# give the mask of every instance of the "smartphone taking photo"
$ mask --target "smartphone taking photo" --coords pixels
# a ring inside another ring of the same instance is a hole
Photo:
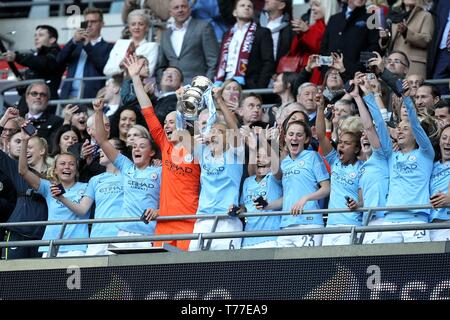
[[[333,65],[333,57],[329,56],[321,56],[321,54],[318,58],[318,62],[320,65],[331,66]]]
[[[27,124],[27,125],[23,127],[23,129],[29,136],[33,136],[37,131],[36,127],[35,127],[30,123]]]

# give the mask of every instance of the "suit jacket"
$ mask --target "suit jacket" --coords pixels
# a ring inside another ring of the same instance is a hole
[[[370,15],[366,13],[365,7],[355,8],[347,21],[345,14],[346,10],[346,5],[341,12],[330,17],[322,40],[320,54],[328,56],[333,52],[343,53],[344,57],[344,63],[348,77],[353,78],[354,73],[358,71],[365,71],[363,66],[360,62],[360,53],[363,51],[380,51],[378,43],[378,30],[371,30],[367,28],[367,21]]]
[[[272,76],[275,72],[275,66],[273,52],[273,42],[271,32],[269,29],[258,26],[255,32],[255,35],[250,54],[248,67],[245,78],[245,84],[244,88],[254,89],[255,88],[267,88],[268,85]],[[266,49],[271,47],[271,50]]]
[[[68,67],[68,72],[67,77],[70,78],[74,77],[76,71],[77,65],[82,49],[86,50],[87,56],[87,60],[84,69],[83,77],[89,77],[104,76],[103,70],[109,57],[109,55],[114,45],[103,40],[93,46],[89,42],[86,46],[81,43],[76,43],[71,39],[64,47],[58,55],[57,58],[57,63]],[[85,84],[83,98],[94,98],[99,90],[104,86],[105,82],[104,80],[94,80],[83,83]],[[68,98],[72,86],[72,82],[64,82],[61,91],[61,98],[63,99]]]
[[[446,25],[450,8],[450,1],[442,0],[437,0],[433,9],[431,12],[434,14],[435,29],[433,35],[432,43],[429,47],[427,63],[427,78],[432,78],[434,70],[436,63],[437,54],[439,50],[440,41],[441,42]]]
[[[408,28],[406,38],[398,32],[398,24],[394,23],[392,26],[392,39],[390,45],[390,51],[396,50],[404,52],[408,57],[410,61],[409,74],[420,74],[426,78],[427,48],[432,39],[434,28],[434,23],[431,14],[420,7],[415,6],[406,21]]]
[[[31,123],[36,127],[38,136],[46,139],[49,146],[52,145],[52,139],[53,135],[56,131],[63,123],[63,119],[57,116],[46,111],[37,119],[32,120]]]
[[[57,91],[59,88],[61,82],[61,78],[65,69],[63,66],[58,66],[56,58],[61,49],[55,44],[49,47],[43,47],[34,54],[33,52],[23,53],[17,52],[15,61],[20,64],[29,68],[25,74],[25,79],[42,79],[49,81],[48,85],[50,89],[51,95],[50,99],[58,99],[58,95]]]
[[[214,31],[208,22],[191,18],[184,36],[181,52],[179,57],[177,57],[171,43],[171,39],[172,29],[168,28],[164,31],[161,38],[158,62],[158,82],[161,77],[163,69],[169,66],[173,66],[177,67],[183,72],[185,84],[189,84],[194,76],[201,75],[206,76],[212,80],[214,76],[219,51],[219,47],[217,41]]]

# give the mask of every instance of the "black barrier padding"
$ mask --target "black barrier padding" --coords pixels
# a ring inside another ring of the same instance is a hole
[[[411,298],[424,300],[450,298],[450,253],[442,254],[325,258],[218,262],[86,268],[78,270],[80,277],[76,279],[76,271],[63,269],[5,272],[0,272],[0,299],[111,299],[115,300],[146,299],[202,299],[211,300],[234,299],[267,300],[316,299],[322,300],[387,299],[407,299]]]

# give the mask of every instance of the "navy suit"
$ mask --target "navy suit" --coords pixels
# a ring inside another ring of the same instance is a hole
[[[267,88],[268,85],[272,76],[275,72],[275,65],[273,51],[273,42],[271,32],[269,29],[262,27],[258,25],[253,42],[245,77],[245,84],[244,88],[248,89]]]
[[[321,44],[320,54],[328,56],[333,52],[338,52],[343,54],[344,58],[344,64],[346,69],[345,78],[353,78],[354,73],[358,71],[365,71],[360,61],[360,53],[363,51],[380,51],[378,43],[378,31],[368,29],[366,24],[369,16],[366,12],[365,7],[355,8],[347,21],[345,14],[346,12],[346,5],[341,12],[330,17]]]
[[[87,58],[84,70],[83,77],[91,77],[104,76],[103,70],[109,58],[109,55],[114,45],[113,43],[109,43],[103,40],[97,43],[93,47],[89,42],[86,46],[81,43],[76,43],[71,39],[64,47],[58,55],[57,60],[58,64],[68,66],[68,71],[67,78],[73,78],[75,74],[78,62],[82,49],[84,49],[87,54]],[[94,98],[99,90],[105,85],[105,80],[93,80],[84,82],[84,93],[82,98]],[[61,91],[60,97],[64,99],[68,98],[72,87],[72,82],[64,82]]]

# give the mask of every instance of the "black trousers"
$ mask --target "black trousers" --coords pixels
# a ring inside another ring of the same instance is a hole
[[[35,258],[39,258],[43,255],[38,252],[38,246],[34,247],[12,247],[2,248],[2,259],[7,260],[18,259]],[[13,231],[7,230],[4,233],[4,242],[18,241],[31,240],[31,239]]]

